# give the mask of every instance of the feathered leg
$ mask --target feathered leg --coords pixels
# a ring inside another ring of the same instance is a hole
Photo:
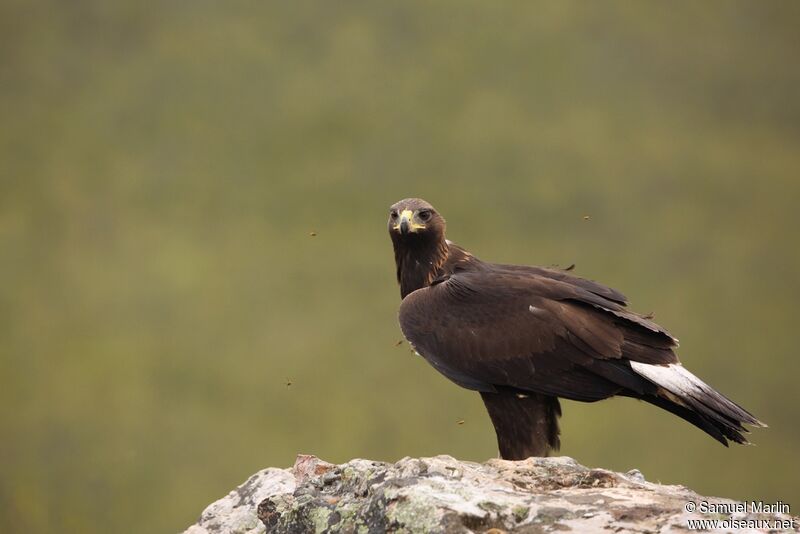
[[[559,435],[558,418],[561,414],[560,404],[557,397],[531,393],[522,394],[506,391],[495,393],[480,393],[496,432],[500,454],[503,459],[512,460],[520,460],[533,456],[547,456],[550,450],[558,450],[560,444]]]

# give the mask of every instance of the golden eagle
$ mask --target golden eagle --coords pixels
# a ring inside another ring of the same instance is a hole
[[[402,300],[398,317],[402,331],[411,346],[442,374],[462,387],[479,392],[496,431],[500,455],[505,459],[515,460],[544,455],[559,448],[559,397],[588,403],[619,395],[643,400],[683,418],[727,446],[728,440],[746,444],[744,424],[763,426],[753,415],[703,382],[683,367],[674,352],[678,341],[653,321],[626,309],[626,297],[615,290],[559,269],[486,263],[445,238],[445,220],[427,201],[410,197],[391,206],[388,227],[393,246]]]

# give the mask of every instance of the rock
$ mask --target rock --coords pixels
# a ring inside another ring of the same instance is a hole
[[[482,464],[460,461],[448,456],[403,459],[394,464],[358,459],[340,465],[330,464],[313,456],[299,455],[292,470],[269,468],[255,474],[238,488],[205,509],[197,523],[186,530],[185,534],[330,533],[378,534],[384,532],[425,533],[538,533],[554,531],[593,532],[654,532],[689,531],[689,520],[718,520],[724,523],[704,527],[715,532],[741,532],[748,529],[799,532],[800,520],[788,515],[788,507],[774,506],[777,513],[753,512],[751,504],[700,495],[684,487],[648,483],[637,469],[624,474],[600,469],[589,469],[567,457],[533,458],[523,461],[490,460]]]
[[[226,496],[208,506],[201,515],[197,523],[185,531],[186,534],[227,533],[255,534],[265,532],[264,526],[257,516],[258,504],[267,499],[273,498],[277,495],[290,494],[295,490],[295,478],[292,473],[285,469],[267,468],[253,475],[243,484]]]

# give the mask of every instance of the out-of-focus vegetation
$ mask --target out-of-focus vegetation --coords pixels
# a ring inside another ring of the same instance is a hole
[[[650,480],[686,484],[703,493],[800,504],[796,474],[799,470],[797,298],[800,293],[797,206],[800,196],[799,4],[795,2],[320,2],[76,2],[3,0],[0,4],[0,475],[0,532],[170,532],[191,523],[203,507],[262,466],[289,466],[300,451],[338,462],[354,457],[394,460],[406,455],[447,454],[480,461],[496,455],[493,432],[477,395],[456,388],[401,344],[396,318],[399,295],[385,222],[388,205],[405,196],[421,196],[435,204],[450,222],[450,237],[490,261],[577,266],[577,273],[622,289],[638,311],[651,312],[682,341],[681,357],[688,367],[772,425],[752,436],[758,446],[724,449],[697,429],[652,407],[625,398],[592,405],[564,402],[563,452],[586,464],[618,469],[640,468]]]

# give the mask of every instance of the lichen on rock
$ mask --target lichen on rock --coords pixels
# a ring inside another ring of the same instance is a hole
[[[686,531],[689,519],[715,519],[698,513],[686,513],[686,502],[734,502],[724,499],[700,496],[685,487],[648,483],[637,469],[624,474],[601,469],[589,469],[567,457],[533,458],[517,462],[494,459],[483,463],[459,461],[449,456],[426,458],[405,458],[393,464],[359,459],[337,466],[309,455],[299,455],[293,469],[266,469],[252,476],[241,486],[207,508],[198,521],[184,534],[259,534],[265,532],[278,534],[329,533],[374,534],[389,532],[412,534],[475,532],[497,534],[508,532],[535,533],[563,530],[578,532],[657,532]],[[778,514],[745,514],[734,516],[740,519],[792,519]]]

